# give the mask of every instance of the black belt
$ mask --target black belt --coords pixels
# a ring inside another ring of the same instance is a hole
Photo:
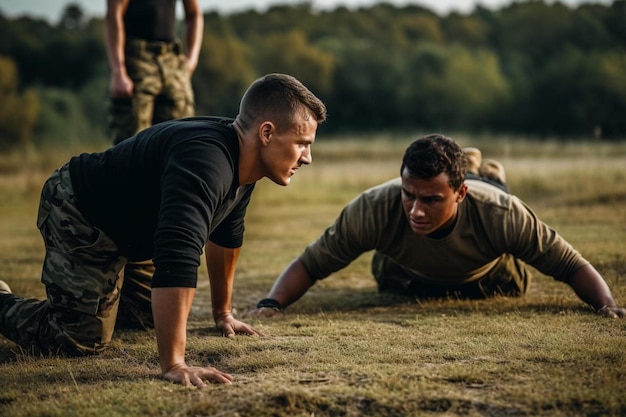
[[[170,42],[152,41],[148,41],[140,39],[132,39],[127,42],[127,47],[128,47],[134,50],[146,51],[152,53],[156,55],[161,55],[166,53],[173,52],[177,54],[180,52],[180,46],[179,42]]]

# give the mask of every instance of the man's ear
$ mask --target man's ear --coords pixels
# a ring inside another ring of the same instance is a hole
[[[458,195],[456,201],[458,203],[460,203],[464,199],[467,193],[468,187],[465,183],[459,188]]]
[[[259,137],[263,146],[267,146],[269,144],[271,137],[275,130],[275,126],[274,125],[271,121],[263,121],[259,126]]]

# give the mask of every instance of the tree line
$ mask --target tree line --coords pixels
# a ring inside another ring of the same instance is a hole
[[[240,95],[254,78],[269,72],[292,73],[327,103],[330,117],[322,129],[330,133],[403,132],[415,130],[503,133],[548,137],[624,139],[626,131],[626,0],[615,0],[610,5],[589,3],[574,8],[558,2],[530,1],[512,3],[495,10],[479,6],[469,13],[453,12],[443,16],[419,5],[397,6],[385,3],[354,9],[342,7],[318,12],[309,2],[271,7],[263,12],[249,10],[231,14],[205,13],[205,30],[199,65],[193,77],[197,114],[236,116]],[[0,13],[0,149],[22,144],[87,140],[106,137],[108,70],[104,46],[103,17],[87,19],[79,5],[69,3],[57,24],[28,17],[8,18]]]

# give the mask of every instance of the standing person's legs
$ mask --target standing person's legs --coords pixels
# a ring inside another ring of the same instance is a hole
[[[189,117],[195,115],[195,109],[194,96],[191,81],[191,75],[187,67],[187,59],[185,55],[179,52],[180,48],[177,42],[174,49],[157,57],[163,76],[163,87],[161,95],[155,102],[153,123],[158,123],[167,120]]]
[[[66,165],[53,174],[43,187],[37,223],[46,246],[46,253],[42,273],[42,282],[46,285],[47,299],[43,301],[18,297],[12,294],[0,294],[0,333],[29,351],[40,353],[62,353],[73,354],[96,353],[106,348],[111,339],[115,323],[122,280],[118,277],[125,260],[119,253],[117,246],[106,234],[90,225],[78,211],[68,170]]]
[[[153,52],[147,49],[147,42],[136,40],[129,40],[125,52],[126,66],[129,77],[133,80],[134,88],[132,97],[126,98],[111,98],[109,110],[109,126],[111,130],[114,145],[134,135],[140,131],[152,125],[156,97],[161,93],[163,86],[161,73]]]

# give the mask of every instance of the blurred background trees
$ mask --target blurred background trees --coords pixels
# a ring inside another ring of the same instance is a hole
[[[328,104],[329,120],[322,128],[328,133],[403,132],[424,131],[519,134],[546,137],[626,139],[626,0],[615,0],[610,5],[586,4],[573,8],[560,3],[531,0],[492,10],[479,6],[469,14],[452,13],[444,17],[418,5],[399,7],[384,3],[352,10],[341,6],[331,11],[317,11],[307,1],[294,6],[275,6],[262,13],[253,10],[227,15],[210,12],[205,13],[205,34],[198,68],[193,79],[198,114],[236,116],[241,95],[252,80],[268,72],[287,72],[299,78]],[[98,140],[106,139],[108,70],[104,47],[102,18],[86,19],[80,7],[69,3],[57,24],[25,17],[9,19],[0,14],[0,150],[22,145]]]

